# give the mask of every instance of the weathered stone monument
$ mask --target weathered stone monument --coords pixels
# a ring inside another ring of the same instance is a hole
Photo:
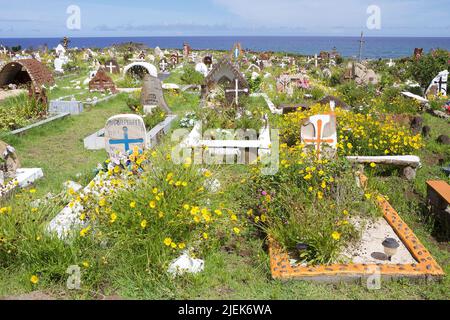
[[[172,113],[165,100],[163,92],[162,83],[158,78],[151,76],[147,74],[144,79],[143,87],[141,93],[141,104],[144,106],[156,106],[161,108],[165,111],[170,114]]]

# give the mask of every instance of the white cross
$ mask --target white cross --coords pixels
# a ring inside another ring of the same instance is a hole
[[[10,59],[14,58],[12,57],[15,56],[11,50],[9,53],[9,55]]]
[[[116,66],[112,64],[112,60],[109,65],[105,66],[111,70],[108,72],[113,73],[113,68],[116,68]]]
[[[237,107],[239,104],[239,94],[240,92],[247,93],[249,92],[249,89],[247,88],[243,89],[239,89],[239,80],[237,79],[235,79],[235,88],[233,89],[226,89],[226,93],[229,93],[234,92],[235,94],[235,100]]]
[[[162,60],[160,63],[161,70],[164,71],[166,70],[166,68],[168,65],[165,60]]]

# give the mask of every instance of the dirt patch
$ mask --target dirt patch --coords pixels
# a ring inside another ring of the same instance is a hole
[[[6,90],[0,90],[0,101],[4,100],[10,97],[14,97],[19,95],[23,93],[27,93],[27,90],[21,89],[17,89],[13,90],[4,91]]]
[[[34,291],[36,292],[33,292],[21,295],[13,296],[9,296],[0,298],[0,300],[7,300],[12,301],[10,300],[29,301],[46,301],[57,300],[57,299],[43,292],[39,291]]]

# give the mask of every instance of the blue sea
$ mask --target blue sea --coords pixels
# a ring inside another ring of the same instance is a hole
[[[133,42],[142,43],[151,48],[158,46],[163,49],[181,49],[184,42],[189,43],[193,49],[230,50],[235,42],[240,42],[243,48],[255,51],[269,51],[293,53],[305,55],[313,55],[322,51],[330,51],[335,47],[344,57],[357,57],[359,49],[359,37],[334,37],[292,36],[288,37],[278,36],[249,36],[205,37],[197,36],[195,37],[116,37],[94,38],[71,38],[70,47],[87,48],[102,48],[125,42]],[[366,37],[363,52],[364,58],[374,59],[383,58],[397,58],[411,56],[415,47],[422,48],[427,52],[439,48],[450,50],[450,37],[433,38],[405,37]],[[15,46],[20,45],[24,48],[37,48],[45,44],[50,48],[56,47],[61,39],[57,38],[0,38],[0,44],[7,46]]]

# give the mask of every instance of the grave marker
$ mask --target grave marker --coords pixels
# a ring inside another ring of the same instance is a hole
[[[105,140],[106,150],[111,158],[115,158],[126,153],[136,146],[141,150],[145,149],[147,145],[146,136],[146,128],[143,120],[141,116],[130,114],[125,114],[123,115],[118,115],[111,118],[107,121],[105,128]]]
[[[156,106],[160,107],[165,111],[170,114],[172,113],[165,100],[163,92],[162,83],[158,78],[149,75],[145,75],[144,82],[141,94],[141,102],[143,106]]]
[[[320,159],[322,155],[322,145],[325,144],[329,145],[331,148],[335,150],[337,146],[337,141],[336,116],[333,112],[329,114],[317,115],[310,117],[308,123],[302,126],[301,133],[301,141],[307,145],[313,145],[317,153],[318,158]]]

